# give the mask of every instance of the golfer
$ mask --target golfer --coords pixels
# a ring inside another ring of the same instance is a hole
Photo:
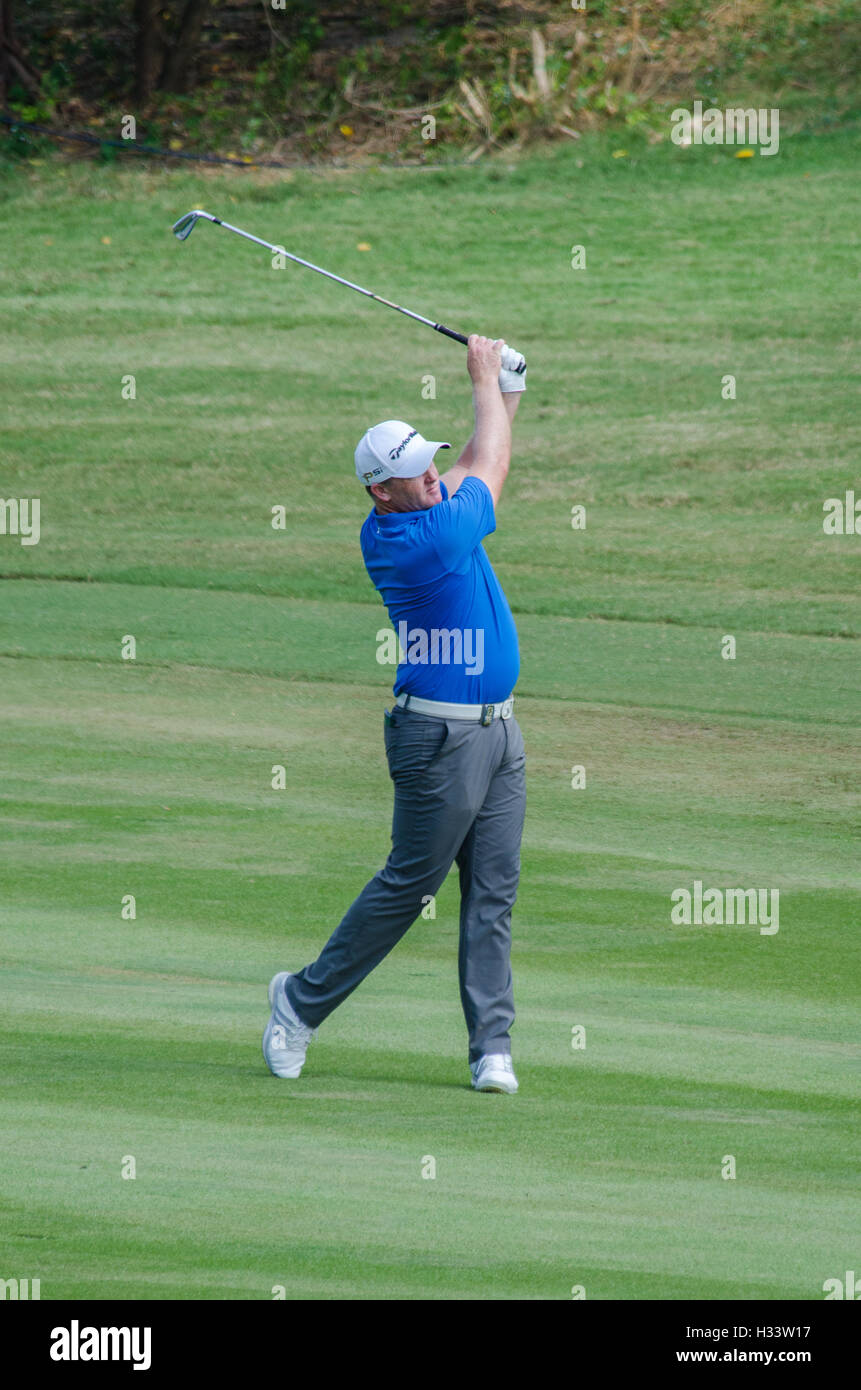
[[[481,541],[495,529],[495,510],[509,469],[512,423],[525,383],[525,359],[501,341],[473,335],[469,338],[467,365],[473,388],[475,431],[455,464],[440,478],[433,458],[446,443],[428,441],[403,421],[386,421],[368,430],[355,451],[356,473],[375,503],[361,530],[361,547],[368,574],[383,599],[403,650],[395,684],[393,709],[385,713],[384,742],[394,790],[392,849],[385,865],[361,891],[316,960],[297,973],[279,971],[269,984],[270,1017],[263,1036],[263,1055],[273,1075],[297,1079],[315,1031],[397,944],[458,862],[461,895],[459,957],[460,994],[468,1032],[472,1085],[476,1090],[515,1093],[518,1085],[511,1062],[510,1031],[515,1017],[510,963],[511,915],[518,884],[525,801],[525,759],[522,735],[513,713],[512,691],[519,673],[518,641],[513,616]]]

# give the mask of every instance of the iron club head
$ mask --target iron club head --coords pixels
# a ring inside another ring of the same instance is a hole
[[[213,216],[201,210],[192,210],[178,219],[172,229],[175,236],[181,241],[186,240],[189,236],[200,218],[205,218],[212,221],[216,220]]]

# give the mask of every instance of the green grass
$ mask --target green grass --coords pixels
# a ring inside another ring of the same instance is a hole
[[[857,1107],[857,781],[859,537],[823,535],[822,501],[859,484],[848,309],[859,200],[851,138],[786,141],[775,159],[734,160],[733,154],[588,142],[513,167],[262,179],[52,165],[7,174],[0,229],[10,252],[0,277],[5,424],[0,495],[42,498],[41,543],[0,536],[0,856],[3,989],[0,1277],[41,1278],[43,1298],[268,1298],[279,1283],[291,1298],[565,1298],[581,1283],[590,1299],[822,1298],[822,1281],[857,1265],[853,1130]],[[401,415],[432,437],[462,440],[470,424],[462,350],[299,269],[276,273],[253,250],[206,226],[181,248],[168,225],[190,206],[206,207],[456,327],[505,333],[530,359],[513,468],[489,550],[516,611],[523,652],[519,713],[528,748],[529,803],[515,936],[517,1098],[472,1095],[456,981],[457,883],[320,1032],[298,1084],[274,1082],[258,1054],[269,974],[308,962],[387,851],[391,798],[380,733],[391,671],[374,661],[384,614],[362,570],[356,535],[367,504],[351,473],[354,440],[373,419]],[[780,930],[670,926],[670,893],[694,882],[780,889]],[[575,242],[587,245],[587,272],[568,268]],[[137,662],[119,660],[123,635],[136,635]],[[587,530],[570,529],[573,503],[586,503]],[[723,374],[737,375],[737,400],[720,400]],[[137,376],[137,400],[120,399],[123,374]],[[270,789],[273,764],[287,767],[287,790]],[[288,506],[287,530],[269,526],[274,505]],[[720,659],[724,634],[737,637],[737,660]],[[583,763],[588,787],[571,790],[571,765]],[[121,919],[122,895],[136,895],[136,920]],[[573,1025],[586,1025],[586,1050],[571,1050]],[[720,1178],[724,1155],[736,1156],[737,1179]],[[421,399],[425,374],[436,376],[437,400]],[[123,1156],[135,1155],[137,1179],[121,1179]]]

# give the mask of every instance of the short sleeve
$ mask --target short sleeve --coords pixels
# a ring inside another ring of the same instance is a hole
[[[486,483],[477,477],[466,477],[454,495],[433,507],[428,515],[431,541],[444,568],[449,571],[457,571],[463,568],[471,555],[485,537],[495,531],[495,515],[492,495]]]

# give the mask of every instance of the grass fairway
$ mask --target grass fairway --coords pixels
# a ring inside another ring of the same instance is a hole
[[[778,157],[735,160],[733,149],[616,148],[597,138],[508,167],[236,178],[68,164],[7,175],[1,211],[4,392],[0,496],[41,498],[40,543],[0,535],[0,858],[3,985],[0,1277],[41,1278],[43,1298],[268,1299],[279,1284],[291,1299],[568,1299],[575,1284],[591,1299],[822,1299],[822,1282],[857,1266],[858,933],[857,786],[859,536],[823,534],[823,501],[860,486],[847,309],[858,223],[857,145],[838,136],[784,142]],[[530,359],[529,388],[516,426],[515,462],[488,550],[516,612],[523,653],[518,712],[528,748],[529,801],[515,939],[517,1098],[472,1094],[457,989],[456,876],[397,949],[320,1031],[299,1083],[275,1082],[259,1055],[269,975],[309,961],[387,851],[392,797],[382,747],[382,713],[394,673],[375,659],[385,615],[362,569],[357,534],[367,502],[351,474],[353,444],[369,422],[392,415],[458,444],[470,429],[463,350],[303,270],[272,271],[267,256],[208,226],[180,247],[168,227],[198,205],[457,328],[504,333]],[[670,925],[671,892],[698,879],[708,886],[779,889],[781,927]],[[587,269],[570,268],[572,245],[586,246]],[[287,789],[271,790],[272,765],[285,765]],[[137,638],[137,660],[119,659],[124,636]],[[571,529],[572,505],[586,506],[586,530]],[[572,765],[586,766],[586,789],[571,789]]]

